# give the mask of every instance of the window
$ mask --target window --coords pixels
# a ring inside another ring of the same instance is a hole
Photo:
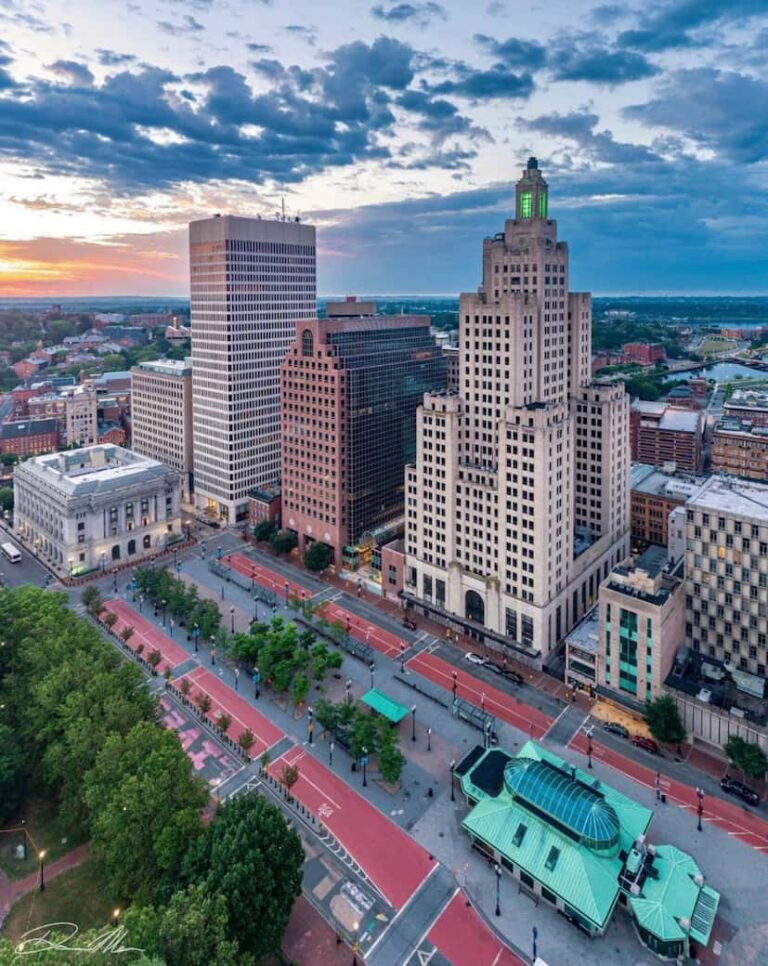
[[[395,566],[390,564],[388,567],[388,581],[390,585],[395,585],[397,582],[397,571]]]
[[[520,197],[520,206],[519,217],[522,219],[530,219],[532,216],[532,196],[531,192],[521,192]]]
[[[302,356],[308,357],[312,357],[313,353],[313,338],[311,330],[305,330],[302,334],[302,339],[301,348]]]

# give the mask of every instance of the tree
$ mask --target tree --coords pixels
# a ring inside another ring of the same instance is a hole
[[[262,775],[267,775],[271,759],[268,750],[265,750],[262,755],[260,761],[260,768]]]
[[[0,825],[12,816],[23,799],[25,791],[25,779],[24,772],[25,758],[24,753],[12,729],[4,723],[0,723]]]
[[[108,627],[111,631],[118,619],[117,615],[110,611],[106,615],[103,620],[103,623]]]
[[[91,813],[92,849],[103,862],[115,897],[130,897],[138,904],[152,899],[167,881],[175,880],[184,854],[201,831],[200,812],[208,800],[208,790],[194,774],[192,763],[185,753],[175,732],[168,731],[153,722],[140,722],[125,735],[112,735],[105,741],[94,766],[84,777],[85,797]]]
[[[96,586],[90,585],[84,589],[81,595],[81,601],[88,612],[96,617],[104,607],[100,591]]]
[[[737,736],[732,736],[724,746],[727,755],[733,765],[747,777],[755,779],[762,778],[768,769],[768,760],[760,747]]]
[[[276,530],[275,524],[268,520],[261,521],[253,527],[253,535],[256,540],[260,542],[270,541]]]
[[[295,533],[289,530],[280,530],[273,535],[270,542],[272,547],[277,553],[284,554],[289,554],[298,544],[298,539]]]
[[[120,632],[119,636],[126,645],[130,639],[134,634],[134,628],[130,626],[125,626]]]
[[[363,753],[366,748],[371,754],[377,746],[377,731],[375,718],[370,714],[357,711],[354,718],[350,738],[350,753],[354,759],[359,759]]]
[[[209,712],[212,704],[211,699],[205,692],[200,692],[196,698],[196,702],[201,712],[205,715]]]
[[[682,722],[674,699],[669,695],[662,695],[647,703],[644,718],[654,738],[662,743],[679,744],[685,740],[686,732]]]
[[[232,723],[232,717],[228,714],[224,712],[220,712],[217,718],[216,723],[217,728],[225,735]]]
[[[0,511],[12,511],[14,507],[14,490],[10,487],[0,487]]]
[[[300,840],[286,822],[278,808],[257,795],[243,795],[230,799],[220,806],[210,824],[193,844],[184,862],[182,882],[203,884],[210,895],[221,894],[227,898],[229,919],[229,936],[236,936],[242,952],[249,954],[249,962],[258,962],[260,958],[279,949],[293,903],[301,889],[301,872],[304,856]]]
[[[333,734],[339,722],[339,708],[326,698],[322,698],[315,704],[315,718],[319,725],[327,731]]]
[[[237,740],[239,745],[247,755],[255,742],[255,736],[250,728],[246,728],[240,735]]]
[[[404,756],[399,749],[395,741],[392,740],[382,743],[378,751],[378,764],[381,775],[385,782],[396,784],[400,779],[406,760]]]
[[[296,675],[293,682],[292,691],[292,702],[295,708],[300,707],[306,700],[309,689],[309,681],[304,673]]]
[[[186,678],[182,678],[179,684],[179,689],[184,697],[188,697],[191,689],[190,681]]]
[[[333,559],[334,553],[333,548],[321,541],[314,541],[308,548],[304,554],[303,559],[305,565],[309,570],[317,572],[322,572],[329,566]]]
[[[299,776],[299,770],[297,766],[285,763],[282,768],[279,781],[286,789],[289,801],[292,801],[292,795],[291,790],[298,780]]]
[[[219,966],[236,966],[243,963],[236,939],[230,938],[228,906],[225,896],[218,892],[212,894],[201,884],[191,886],[173,895],[167,907],[147,906],[133,906],[127,910],[123,924],[131,945],[161,957],[166,966],[209,966],[212,962]]]
[[[148,656],[147,661],[153,669],[156,669],[162,659],[162,653],[157,649],[153,649]]]

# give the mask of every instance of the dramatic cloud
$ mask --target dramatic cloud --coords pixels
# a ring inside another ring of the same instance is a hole
[[[655,98],[645,104],[627,107],[624,112],[627,117],[648,125],[664,127],[674,130],[718,154],[740,162],[754,163],[768,159],[768,126],[766,122],[766,106],[768,102],[768,82],[733,72],[723,72],[712,69],[702,68],[677,72],[663,81]]]
[[[405,2],[396,3],[392,6],[387,6],[380,4],[374,6],[371,11],[375,18],[390,23],[411,23],[424,28],[435,18],[446,19],[446,11],[442,5],[432,0],[425,2],[419,2],[415,3]]]
[[[467,68],[462,69],[456,79],[443,81],[433,87],[434,93],[459,96],[475,101],[495,99],[527,99],[534,90],[533,77],[528,73],[517,74],[502,65],[497,65],[487,70],[475,70]]]
[[[120,53],[109,49],[99,48],[96,52],[99,59],[99,63],[105,66],[121,66],[133,62],[137,59],[135,55],[131,54]]]
[[[612,49],[601,35],[586,33],[559,36],[552,46],[548,58],[548,65],[555,80],[566,81],[587,81],[595,84],[613,86],[653,76],[660,71],[641,54],[630,50]]]
[[[82,64],[73,61],[63,60],[59,60],[48,66],[48,69],[65,81],[73,85],[86,86],[91,86],[94,81],[94,76],[88,67]]]
[[[595,131],[599,121],[598,115],[585,111],[566,114],[554,113],[526,120],[519,117],[518,122],[524,129],[541,133],[575,143],[579,148],[582,155],[595,162],[621,165],[626,164],[638,164],[659,160],[657,155],[644,146],[615,141],[610,131]]]
[[[544,65],[546,57],[546,48],[537,42],[521,40],[513,37],[503,41],[483,34],[476,34],[473,39],[481,48],[501,61],[506,66],[512,68],[523,68],[529,70],[536,70]]]
[[[657,2],[650,4],[641,17],[636,28],[625,32],[618,37],[621,44],[651,51],[660,51],[676,47],[686,47],[696,43],[695,32],[699,29],[716,23],[721,20],[742,21],[768,12],[768,0],[673,0],[673,2]]]

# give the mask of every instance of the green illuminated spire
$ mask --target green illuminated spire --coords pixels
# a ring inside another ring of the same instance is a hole
[[[548,186],[538,167],[538,160],[531,156],[517,185],[516,192],[516,218],[520,221],[546,220],[548,216]]]

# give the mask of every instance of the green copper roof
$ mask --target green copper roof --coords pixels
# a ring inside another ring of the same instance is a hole
[[[570,831],[589,848],[595,851],[614,851],[619,841],[620,826],[617,813],[600,792],[574,779],[571,769],[565,772],[544,761],[538,761],[525,757],[516,757],[506,766],[504,778],[507,789],[512,796],[542,811]]]
[[[681,940],[688,934],[703,946],[707,945],[719,903],[720,896],[716,891],[703,884],[703,877],[696,863],[691,856],[670,845],[655,846],[653,866],[657,876],[644,879],[639,895],[629,895],[629,904],[639,925],[665,941]]]
[[[398,723],[408,714],[410,709],[406,706],[399,703],[382,692],[376,689],[370,689],[367,693],[362,696],[361,700],[368,705],[371,709],[385,717],[393,723]]]

